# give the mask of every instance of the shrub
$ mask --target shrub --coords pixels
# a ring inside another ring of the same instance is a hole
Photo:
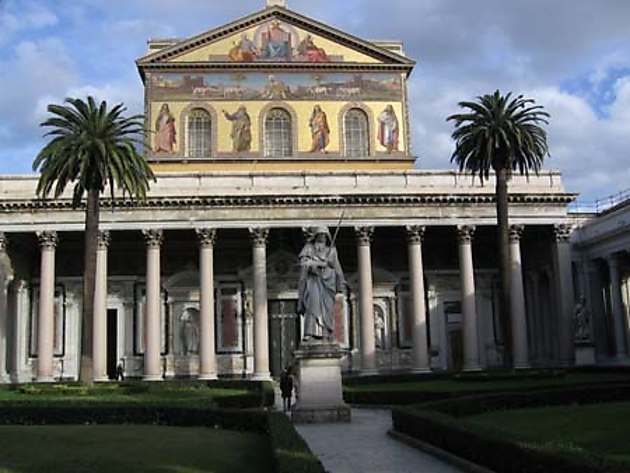
[[[198,426],[263,433],[267,431],[266,413],[258,410],[224,410],[199,407],[186,407],[162,405],[155,403],[132,404],[110,403],[67,403],[34,401],[32,402],[4,402],[0,404],[0,424],[36,425],[65,424],[146,424],[181,426],[183,427]]]
[[[499,472],[541,473],[545,472],[564,473],[621,473],[629,468],[605,461],[603,457],[566,446],[543,446],[525,443],[509,438],[505,434],[468,425],[459,418],[496,410],[571,404],[589,404],[630,400],[630,385],[615,385],[611,386],[571,387],[536,392],[479,394],[459,399],[451,399],[414,406],[397,408],[392,411],[393,428],[397,431],[428,443]]]
[[[269,437],[273,456],[276,468],[274,469],[279,473],[326,473],[319,460],[312,453],[303,439],[296,431],[292,423],[285,414],[277,412],[271,412],[268,414],[269,432]]]

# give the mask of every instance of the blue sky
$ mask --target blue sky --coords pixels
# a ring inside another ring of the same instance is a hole
[[[630,188],[630,2],[625,0],[479,0],[288,0],[289,8],[366,39],[401,39],[408,55],[419,62],[409,84],[413,150],[423,169],[452,168],[449,159],[453,148],[447,116],[457,111],[457,102],[499,89],[531,96],[550,111],[549,140],[552,155],[545,168],[562,170],[567,191],[580,192],[586,201]],[[114,102],[124,102],[132,112],[142,112],[142,85],[133,61],[145,53],[148,38],[180,37],[187,38],[262,8],[265,0],[0,0],[0,111],[4,118],[0,123],[0,173],[29,173],[32,161],[43,141],[38,124],[46,117],[46,105],[69,96],[93,95]]]

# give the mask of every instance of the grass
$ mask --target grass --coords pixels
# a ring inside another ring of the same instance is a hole
[[[260,435],[202,428],[187,428],[156,426],[99,426],[0,426],[0,473],[37,473],[41,472],[140,473],[237,473],[254,470],[261,473],[273,472],[267,437]]]
[[[78,384],[57,384],[43,385],[31,384],[5,389],[0,389],[0,401],[31,401],[36,400],[56,402],[67,402],[130,403],[130,404],[152,402],[173,404],[202,405],[212,404],[213,398],[220,396],[234,396],[247,393],[247,389],[235,389],[213,388],[204,385],[170,382],[154,387],[147,383],[116,383],[98,384],[90,387],[82,386]]]
[[[617,403],[552,407],[499,411],[467,417],[466,422],[478,427],[504,432],[522,442],[547,447],[558,447],[564,450],[581,450],[602,455],[610,460],[630,462],[630,402]]]
[[[363,392],[367,391],[376,392],[398,391],[413,392],[491,392],[552,387],[562,387],[566,386],[630,381],[630,377],[626,374],[605,373],[601,374],[579,373],[561,373],[555,376],[527,377],[515,376],[505,376],[505,380],[490,374],[486,381],[483,374],[472,376],[467,375],[460,378],[420,380],[397,382],[388,382],[368,384],[345,385],[344,390],[350,392]]]

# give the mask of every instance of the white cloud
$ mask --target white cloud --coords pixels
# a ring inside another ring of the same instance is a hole
[[[25,1],[9,0],[4,4],[0,1],[0,44],[7,41],[13,35],[21,31],[27,30],[35,30],[52,26],[58,24],[59,19],[52,11],[39,3],[31,1]]]

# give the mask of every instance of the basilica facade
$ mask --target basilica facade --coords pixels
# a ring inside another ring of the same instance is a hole
[[[423,170],[411,150],[407,81],[415,66],[398,41],[366,41],[289,10],[280,2],[271,2],[263,10],[185,40],[150,40],[148,53],[136,62],[145,90],[145,111],[150,139],[147,157],[158,177],[145,202],[133,204],[123,199],[103,203],[98,254],[94,331],[95,380],[113,379],[119,365],[127,377],[146,379],[240,377],[263,379],[279,375],[299,346],[303,322],[297,312],[299,270],[298,255],[310,227],[329,227],[348,286],[337,297],[334,325],[346,372],[447,371],[492,369],[503,365],[505,356],[499,312],[494,185],[451,170]],[[5,279],[1,317],[0,375],[9,383],[74,378],[78,377],[84,216],[81,209],[71,209],[71,199],[46,200],[35,198],[37,176],[1,176],[0,181],[0,241]],[[570,242],[571,220],[565,208],[576,196],[565,191],[559,172],[545,171],[528,179],[517,176],[510,183],[513,339],[516,368],[571,365],[574,361],[572,320],[575,301]]]

